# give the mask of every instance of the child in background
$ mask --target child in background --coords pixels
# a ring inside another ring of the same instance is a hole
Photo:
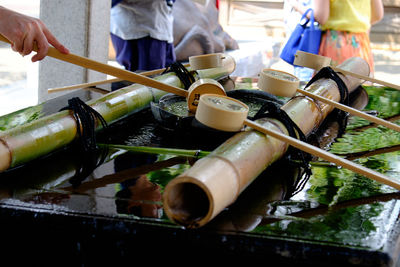
[[[112,4],[110,21],[111,27],[111,39],[116,52],[116,58],[117,62],[125,67],[125,69],[132,71],[139,70],[150,70],[164,68],[174,62],[176,58],[173,43],[173,22],[172,7],[175,0],[112,0]]]

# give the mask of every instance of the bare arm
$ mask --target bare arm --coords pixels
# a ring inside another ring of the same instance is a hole
[[[316,21],[322,25],[326,23],[329,17],[330,11],[330,1],[328,0],[314,0],[314,16]]]
[[[53,45],[58,50],[63,53],[68,54],[69,52],[52,34],[41,20],[18,13],[0,6],[0,33],[12,43],[12,49],[22,55],[27,55],[32,52],[34,43],[36,42],[38,49],[37,54],[32,57],[33,62],[43,59],[47,55],[49,44]]]
[[[382,2],[382,0],[371,0],[371,25],[376,23],[383,19],[384,13],[384,8]]]
[[[330,4],[329,0],[314,0],[314,6],[313,4],[314,13],[314,17],[317,22],[322,25],[325,24],[329,17],[330,5]],[[302,5],[297,1],[299,0],[289,0],[290,5],[298,12],[303,15],[308,8]],[[374,1],[376,0],[371,0]]]

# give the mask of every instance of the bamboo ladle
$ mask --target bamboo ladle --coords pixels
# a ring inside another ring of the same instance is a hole
[[[317,71],[324,67],[328,66],[332,68],[334,71],[338,72],[364,80],[374,83],[382,85],[395,89],[400,90],[400,86],[395,84],[380,80],[373,78],[368,76],[362,75],[338,68],[334,66],[331,66],[331,58],[306,52],[298,50],[296,53],[293,65],[301,66],[305,67],[317,70]]]
[[[184,67],[188,67],[190,66],[192,70],[199,70],[203,69],[214,68],[222,66],[222,59],[224,58],[221,53],[214,53],[212,54],[201,55],[193,56],[189,56],[189,64],[183,64]],[[57,92],[77,89],[82,88],[92,87],[103,84],[123,81],[123,79],[117,78],[109,79],[99,81],[79,84],[55,88],[48,89],[48,93],[52,93]],[[142,72],[139,74],[146,76],[150,76],[162,73],[166,70],[166,68],[163,68],[154,70]]]
[[[177,87],[169,85],[139,74],[115,67],[84,57],[76,55],[71,53],[67,54],[63,54],[53,47],[50,46],[46,55],[72,64],[103,73],[128,81],[151,87],[187,98],[188,108],[190,112],[195,112],[200,94],[206,93],[214,93],[224,95],[226,95],[224,88],[217,82],[211,79],[201,79],[194,83],[190,87],[187,91]],[[11,43],[7,38],[0,34],[0,41]],[[36,44],[35,43],[33,51],[38,51]]]
[[[293,75],[282,71],[270,69],[265,69],[261,71],[258,83],[258,87],[262,90],[271,93],[275,95],[282,96],[290,97],[294,96],[296,92],[298,92],[311,98],[316,99],[320,101],[333,106],[339,109],[347,112],[351,114],[365,119],[369,121],[386,127],[393,130],[400,132],[400,126],[398,125],[382,119],[368,114],[360,111],[354,108],[350,107],[329,99],[309,92],[305,90],[299,89],[299,79]]]
[[[248,107],[243,103],[235,99],[225,96],[210,94],[203,94],[200,98],[199,104],[195,116],[196,119],[203,124],[209,127],[224,131],[229,131],[231,132],[240,131],[244,125],[248,126],[256,130],[287,143],[290,145],[308,153],[319,157],[338,165],[365,176],[380,183],[388,185],[399,190],[400,188],[400,183],[380,173],[345,159],[292,137],[274,130],[269,129],[257,123],[247,119]]]
[[[98,85],[109,83],[118,82],[123,81],[123,79],[117,78],[111,78],[113,79],[108,79],[94,82],[84,83],[67,86],[56,88],[52,88],[48,89],[48,93],[52,93],[77,89],[83,88],[94,87]],[[140,75],[149,76],[159,74],[166,70],[163,67],[162,69],[158,69],[149,71],[141,72]],[[189,64],[184,64],[185,67],[189,66]]]
[[[72,90],[83,88],[95,87],[96,86],[108,83],[118,82],[123,81],[123,79],[117,78],[111,78],[113,79],[108,79],[94,82],[84,83],[66,86],[56,88],[52,88],[48,89],[48,93],[53,93]]]

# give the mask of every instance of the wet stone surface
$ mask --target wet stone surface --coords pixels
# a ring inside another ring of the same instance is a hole
[[[79,144],[74,143],[61,150],[17,168],[0,173],[0,213],[2,224],[0,231],[10,251],[21,248],[35,255],[69,255],[67,262],[73,264],[84,264],[107,258],[123,259],[133,255],[183,255],[202,260],[203,255],[269,261],[273,259],[284,265],[325,266],[330,265],[391,266],[396,264],[398,255],[397,246],[399,235],[400,194],[395,190],[342,168],[337,168],[326,162],[316,161],[311,162],[313,174],[300,191],[293,195],[293,182],[297,177],[295,169],[280,161],[268,168],[239,197],[237,201],[204,227],[197,229],[187,229],[170,221],[162,209],[162,193],[166,184],[193,164],[196,158],[170,155],[133,152],[115,149],[102,149],[94,154],[84,154],[79,151]],[[199,131],[174,131],[161,127],[154,118],[149,108],[112,125],[107,133],[99,133],[98,142],[103,143],[170,148],[194,149],[211,152],[228,137]],[[396,150],[386,151],[400,144],[400,134],[381,127],[373,127],[367,122],[358,118],[350,118],[345,135],[329,146],[331,152],[352,158],[358,163],[386,174],[394,179],[400,179],[400,154]],[[367,88],[370,99],[366,109],[379,111],[379,116],[392,118],[395,123],[400,111],[400,93],[389,89]],[[52,113],[63,102],[59,99],[50,103],[52,111],[45,108],[18,115],[28,120],[44,115],[44,111]],[[377,151],[374,155],[363,156],[364,151]],[[0,121],[10,123],[10,117],[1,117]]]

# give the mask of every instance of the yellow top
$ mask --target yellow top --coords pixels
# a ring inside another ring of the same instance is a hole
[[[343,31],[354,32],[366,32],[370,28],[371,10],[371,0],[330,0],[330,14],[328,19],[326,23],[321,26],[322,30],[326,30],[326,29]]]

